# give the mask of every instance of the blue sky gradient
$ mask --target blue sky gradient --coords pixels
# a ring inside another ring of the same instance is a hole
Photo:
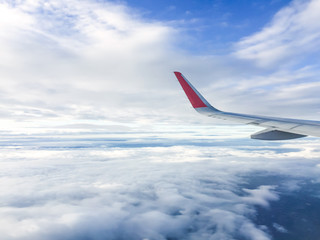
[[[122,1],[127,5],[141,12],[143,17],[152,21],[161,21],[168,22],[182,28],[192,38],[190,43],[185,46],[187,50],[195,54],[225,54],[232,51],[233,44],[242,38],[261,30],[267,24],[277,11],[291,2],[290,1],[214,1],[155,1]]]
[[[86,124],[89,129],[119,125],[119,128],[151,128],[160,123],[179,125],[183,123],[210,124],[212,120],[194,116],[172,72],[179,70],[218,108],[238,112],[296,118],[301,115],[306,119],[317,119],[320,101],[318,97],[320,65],[317,56],[319,50],[318,1],[294,1],[248,2],[240,5],[232,2],[177,2],[157,2],[152,4],[144,1],[138,3],[130,2],[73,1],[65,2],[15,2],[8,1],[1,4],[1,11],[6,20],[2,22],[3,34],[0,39],[3,53],[0,62],[2,67],[1,98],[4,129],[13,128],[60,126]]]

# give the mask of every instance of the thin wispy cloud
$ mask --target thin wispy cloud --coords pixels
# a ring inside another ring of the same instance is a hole
[[[310,22],[309,12],[317,8],[316,2],[294,2],[277,13],[271,23],[261,31],[239,41],[237,52],[219,56],[190,53],[178,45],[188,40],[187,24],[177,25],[169,21],[151,20],[144,17],[142,13],[124,4],[92,1],[16,1],[6,1],[0,4],[1,13],[5,20],[1,22],[2,32],[0,40],[1,44],[1,107],[2,125],[21,127],[74,126],[86,123],[88,128],[106,123],[113,125],[120,124],[119,129],[134,124],[151,128],[155,124],[165,122],[176,124],[201,122],[206,124],[213,121],[194,115],[171,71],[179,70],[185,73],[214,105],[223,109],[262,114],[278,114],[280,109],[288,109],[284,116],[296,117],[300,113],[316,119],[314,112],[318,112],[317,85],[310,82],[315,82],[320,72],[317,64],[301,63],[301,67],[294,69],[282,67],[267,72],[243,61],[270,51],[266,44],[272,40],[274,45],[284,44],[281,39],[290,39],[291,46],[301,39],[292,37],[300,34],[307,39],[312,39],[311,34],[316,34],[314,21],[312,30],[304,25],[304,17]],[[288,27],[279,32],[268,30],[284,25],[278,24],[279,19],[286,19]],[[287,53],[298,54],[295,47],[290,47]],[[299,97],[299,105],[293,104],[293,96]],[[300,86],[308,81],[310,88],[305,89]],[[309,52],[308,48],[301,47],[299,53]],[[272,54],[272,58],[283,59],[276,54]],[[265,58],[254,57],[258,63]],[[309,47],[317,43],[314,39],[311,44],[307,44]],[[312,110],[306,113],[306,107]],[[272,37],[271,32],[278,36]],[[255,102],[250,101],[255,98]]]
[[[275,66],[280,63],[284,65],[295,63],[299,63],[301,57],[304,58],[303,55],[314,53],[319,51],[320,27],[320,18],[318,12],[320,6],[320,2],[316,0],[307,1],[295,0],[288,6],[280,10],[273,18],[271,22],[260,31],[250,36],[244,38],[236,45],[237,47],[236,56],[245,59],[252,60],[260,66],[268,67],[271,66]]]
[[[126,6],[109,3],[98,3],[86,1],[46,1],[25,1],[13,3],[9,1],[1,4],[1,11],[6,21],[2,22],[3,34],[1,38],[2,55],[0,60],[2,64],[2,100],[4,117],[27,119],[41,116],[45,117],[72,118],[70,114],[79,118],[85,118],[84,114],[102,118],[108,118],[108,112],[113,111],[117,118],[121,118],[121,111],[116,110],[123,106],[128,106],[132,110],[142,104],[142,99],[137,92],[146,92],[149,86],[155,86],[172,73],[168,71],[169,62],[168,47],[173,37],[174,29],[161,23],[144,21],[138,15],[132,14]],[[30,114],[26,111],[19,109],[30,109]]]

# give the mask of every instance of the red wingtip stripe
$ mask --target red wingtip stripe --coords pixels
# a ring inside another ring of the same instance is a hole
[[[179,82],[186,94],[193,107],[196,108],[207,107],[207,106],[201,99],[188,83],[183,77],[181,73],[179,72],[174,72],[174,73],[177,78]]]

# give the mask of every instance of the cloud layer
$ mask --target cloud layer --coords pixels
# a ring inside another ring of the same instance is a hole
[[[272,222],[270,226],[255,223],[257,207],[272,210],[270,204],[281,200],[283,194],[298,191],[306,179],[319,180],[319,172],[318,141],[305,139],[286,143],[268,143],[244,139],[220,138],[209,134],[213,130],[207,129],[204,136],[199,131],[167,133],[154,137],[154,133],[129,135],[119,134],[90,135],[74,136],[19,136],[3,138],[1,154],[0,182],[1,186],[0,231],[1,239],[162,239],[271,239],[270,230],[286,232],[295,230],[287,229],[278,222]],[[285,177],[277,182],[264,181],[259,184],[255,179],[273,174]],[[247,183],[253,182],[254,186]]]

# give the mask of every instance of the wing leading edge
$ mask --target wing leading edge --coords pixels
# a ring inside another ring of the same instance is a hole
[[[193,86],[180,72],[174,72],[174,73],[188,98],[192,105],[195,110],[200,113],[207,116],[219,119],[232,121],[237,122],[244,124],[264,127],[265,129],[256,133],[251,136],[252,139],[267,140],[285,140],[304,137],[309,135],[312,136],[320,137],[320,121],[300,120],[297,119],[281,118],[262,116],[251,115],[234,113],[221,111],[213,107]]]

